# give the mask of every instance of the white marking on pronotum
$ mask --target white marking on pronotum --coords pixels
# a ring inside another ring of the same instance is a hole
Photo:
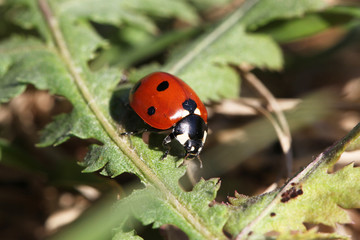
[[[190,139],[188,134],[184,133],[185,134],[180,134],[176,136],[176,139],[183,145],[184,145],[186,141]]]
[[[201,113],[200,110],[198,109],[200,108],[196,108],[194,112],[194,114],[199,115],[200,117]]]
[[[204,131],[204,136],[203,134],[202,142],[205,143],[207,136],[207,131]]]

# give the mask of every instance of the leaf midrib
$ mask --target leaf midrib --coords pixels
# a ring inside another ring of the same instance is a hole
[[[219,25],[214,29],[213,28],[207,36],[192,47],[191,51],[187,51],[187,53],[179,59],[172,65],[166,67],[165,71],[176,75],[181,72],[181,70],[195,60],[200,53],[204,51],[218,39],[220,38],[236,24],[237,24],[242,17],[252,8],[260,1],[258,0],[252,0],[248,1],[245,1],[241,7],[236,10],[226,19]]]
[[[59,26],[57,19],[53,14],[47,0],[38,0],[39,5],[42,14],[47,23],[57,47],[58,53],[66,65],[79,91],[86,102],[108,135],[125,155],[129,157],[142,175],[142,178],[150,182],[162,192],[166,194],[166,198],[173,208],[188,222],[192,225],[194,229],[204,237],[204,239],[225,239],[225,236],[216,232],[210,232],[203,220],[194,212],[189,211],[186,204],[181,203],[175,195],[171,191],[156,175],[141,159],[132,149],[130,149],[126,140],[118,135],[112,123],[105,116],[100,109],[96,102],[93,97],[86,85],[86,81],[84,80],[75,64]]]
[[[277,203],[279,203],[283,193],[287,191],[292,188],[294,183],[299,184],[303,183],[307,179],[316,171],[322,171],[326,172],[328,168],[335,164],[335,163],[339,158],[340,156],[350,144],[360,137],[360,123],[355,127],[353,128],[351,132],[347,135],[340,141],[331,147],[326,150],[322,153],[312,162],[303,170],[294,177],[290,179],[274,197],[270,203],[257,215],[257,217],[241,230],[241,232],[237,235],[236,240],[240,240],[246,238],[250,232],[252,232],[254,228],[264,220],[266,216],[269,216],[269,214]]]

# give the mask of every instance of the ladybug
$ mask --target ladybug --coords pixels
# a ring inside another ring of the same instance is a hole
[[[186,152],[185,159],[198,158],[202,166],[199,155],[204,145],[207,135],[207,110],[195,92],[183,81],[177,77],[168,73],[162,72],[155,72],[146,76],[136,83],[130,93],[129,100],[130,106],[136,113],[150,128],[145,130],[169,133],[164,139],[162,144],[166,150],[163,155],[162,160],[166,157],[170,150],[169,144],[175,139],[183,146]],[[137,133],[135,132],[123,133],[124,135]]]

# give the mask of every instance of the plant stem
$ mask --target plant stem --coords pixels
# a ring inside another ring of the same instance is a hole
[[[291,146],[292,142],[292,138],[290,130],[289,125],[283,112],[276,99],[272,94],[256,76],[250,72],[245,70],[246,69],[241,69],[243,77],[257,92],[257,93],[267,101],[271,109],[267,110],[261,111],[270,121],[274,127],[279,139],[279,141],[286,158],[287,178],[291,176],[293,157]],[[275,119],[270,113],[270,110],[273,110],[275,115]]]
[[[247,239],[248,235],[256,226],[259,223],[265,218],[280,201],[282,194],[292,188],[295,183],[299,185],[307,179],[316,170],[320,169],[325,172],[327,172],[327,168],[331,167],[337,161],[348,146],[355,141],[360,137],[360,123],[353,128],[351,132],[344,137],[344,138],[337,142],[332,146],[327,149],[322,153],[303,170],[294,177],[288,181],[280,191],[276,194],[274,198],[257,216],[257,217],[241,230],[241,232],[237,235],[236,240]]]
[[[139,156],[136,152],[129,147],[126,137],[120,137],[114,126],[111,122],[102,112],[94,99],[87,86],[85,80],[81,74],[80,69],[75,63],[69,50],[59,25],[58,19],[54,15],[47,1],[48,0],[38,0],[38,3],[51,32],[54,40],[58,48],[59,54],[66,65],[79,91],[98,120],[108,135],[125,155],[127,155],[138,169],[139,176],[143,182],[147,182],[153,185],[162,192],[164,201],[168,201],[171,205],[187,222],[191,224],[195,231],[196,231],[205,239],[225,239],[225,235],[219,235],[219,233],[213,232],[206,226],[201,218],[178,199],[176,195],[169,189],[165,183],[160,180],[157,176]]]
[[[240,19],[253,7],[257,4],[259,0],[252,0],[248,1],[244,1],[243,5],[239,8],[233,13],[224,21],[218,26],[214,29],[212,29],[210,33],[200,41],[189,51],[182,57],[172,66],[168,67],[167,71],[175,75],[179,73],[184,67],[192,62],[194,58],[196,58],[200,53],[204,51],[213,43],[222,36],[236,24],[238,24]]]

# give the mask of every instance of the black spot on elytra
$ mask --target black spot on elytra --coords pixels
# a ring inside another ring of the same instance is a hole
[[[164,81],[160,83],[157,87],[157,91],[160,91],[158,92],[166,90],[169,86],[169,85],[168,81]]]
[[[155,114],[156,109],[154,108],[156,107],[152,106],[150,107],[149,107],[147,111],[148,115],[150,115],[150,116],[154,114]]]
[[[189,99],[185,100],[182,104],[183,108],[188,111],[192,114],[196,110],[197,106],[197,105],[195,101],[191,99]]]
[[[276,213],[272,212],[270,214],[271,217],[275,217],[276,215]]]

